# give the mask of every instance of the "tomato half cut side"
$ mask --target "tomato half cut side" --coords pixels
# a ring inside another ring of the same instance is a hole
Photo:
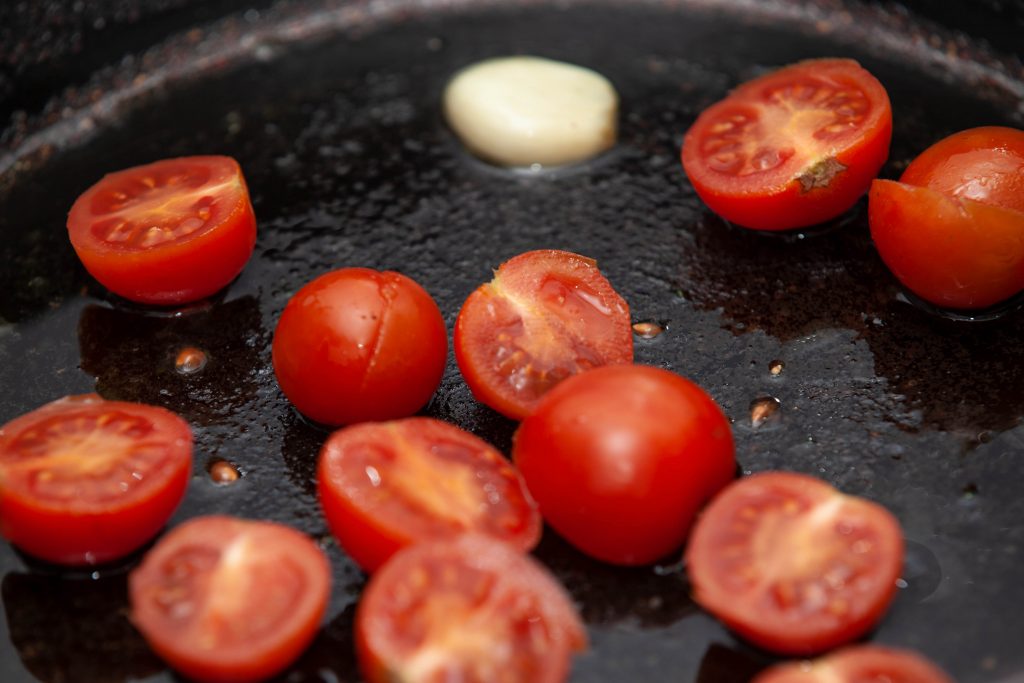
[[[716,214],[746,228],[775,231],[810,226],[845,213],[868,189],[887,157],[893,128],[889,97],[881,83],[855,61],[847,59],[817,59],[796,63],[742,84],[721,101],[702,112],[683,139],[682,166],[698,195]]]
[[[356,649],[361,669],[369,683],[432,683],[439,681],[530,683],[561,683],[569,674],[571,653],[586,649],[586,633],[564,589],[539,563],[509,546],[481,535],[467,534],[452,540],[422,543],[400,551],[371,578],[356,612]]]
[[[266,679],[283,670],[304,651],[316,634],[326,609],[330,588],[330,566],[320,547],[302,533],[280,524],[217,516],[194,518],[173,529],[147,553],[141,565],[128,576],[132,620],[152,649],[174,669],[199,681],[242,683]]]
[[[256,237],[255,217],[241,168],[233,158],[221,156],[197,156],[164,160],[108,174],[82,194],[72,206],[67,223],[71,243],[86,269],[105,287],[124,298],[144,304],[173,305],[201,299],[220,290],[240,274],[253,251]]]
[[[62,398],[19,417],[0,428],[0,534],[30,555],[52,562],[69,565],[89,565],[113,561],[134,551],[158,533],[181,501],[191,474],[193,437],[186,421],[162,408],[134,403],[106,401],[95,394]]]
[[[633,345],[628,306],[598,269],[596,261],[567,251],[541,250],[524,253],[501,264],[492,281],[481,286],[468,297],[456,320],[454,336],[455,355],[460,369],[476,399],[512,419],[521,419],[531,412],[543,395],[564,379],[594,367],[633,362]]]
[[[952,309],[982,309],[1006,300],[1024,289],[1024,212],[967,199],[948,196],[931,189],[893,181],[877,180],[872,186],[869,201],[869,220],[872,238],[883,260],[896,277],[915,294],[939,306]]]
[[[952,679],[938,667],[917,653],[907,650],[871,645],[846,647],[811,662],[788,662],[771,667],[757,676],[752,683],[953,683]]]
[[[899,524],[886,509],[870,501],[842,494],[823,481],[803,475],[775,472],[746,477],[731,485],[713,500],[695,525],[686,553],[686,562],[695,600],[739,635],[769,651],[791,655],[811,655],[849,642],[866,633],[882,617],[893,597],[903,561],[903,539]]]
[[[541,518],[517,469],[485,441],[455,426],[430,418],[410,418],[400,421],[354,425],[335,432],[321,449],[318,472],[318,494],[329,526],[343,548],[364,570],[371,573],[402,547],[426,540],[448,538],[471,530],[508,543],[523,553],[535,547],[541,532]]]

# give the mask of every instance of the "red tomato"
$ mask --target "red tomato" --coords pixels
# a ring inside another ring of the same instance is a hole
[[[238,683],[266,679],[284,669],[304,651],[315,635],[326,609],[330,588],[330,568],[327,559],[313,541],[299,532],[284,525],[218,516],[195,518],[173,529],[147,553],[141,565],[128,577],[132,620],[152,649],[172,667],[194,680]]]
[[[740,85],[727,98],[704,110],[685,136],[682,153],[683,168],[699,197],[718,215],[741,226],[763,230],[783,230],[813,225],[842,214],[865,192],[887,158],[892,129],[891,107],[884,87],[855,61],[844,59],[819,59],[799,62]]]
[[[866,500],[841,494],[825,482],[800,474],[775,472],[745,477],[730,486],[712,501],[695,526],[685,556],[695,600],[736,632],[761,648],[784,654],[807,656],[851,641],[867,632],[881,617],[894,595],[903,560],[903,543],[900,525],[886,509]]]
[[[447,359],[447,331],[437,304],[419,284],[402,274],[361,268],[345,268],[322,275],[299,290],[286,305],[276,329],[272,347],[273,367],[282,390],[299,411],[319,422],[332,425],[400,418],[411,415],[427,403],[439,385]]]
[[[551,391],[522,423],[514,438],[513,457],[548,523],[576,547],[595,558],[616,564],[637,565],[653,562],[681,546],[700,507],[731,480],[735,473],[734,447],[728,421],[711,398],[696,385],[666,370],[631,365],[599,368],[571,378]]]
[[[369,683],[435,683],[439,681],[459,681],[463,683],[559,683],[567,678],[572,652],[586,649],[586,633],[566,593],[553,577],[532,558],[486,536],[466,534],[451,540],[425,543],[403,549],[371,578],[356,612],[356,649],[362,671]]]
[[[898,183],[878,180],[873,184],[869,199],[869,220],[873,239],[884,262],[906,287],[922,298],[945,308],[976,309],[992,306],[1024,290],[1024,131],[1007,128],[989,127],[967,130],[949,137],[930,147],[909,165]]]
[[[501,454],[481,439],[452,425],[431,418],[410,418],[394,422],[355,425],[338,431],[328,439],[321,451],[318,474],[318,493],[329,526],[347,553],[367,572],[373,572],[402,547],[425,540],[449,537],[473,530],[508,543],[524,553],[535,547],[541,535],[541,518],[517,470]]]
[[[79,197],[73,205],[67,223],[71,243],[88,272],[111,291],[127,299],[147,304],[170,305],[197,300],[220,290],[240,273],[253,252],[256,235],[255,217],[241,170],[235,159],[219,156],[199,156],[164,160],[108,174]]]
[[[757,676],[752,683],[954,683],[951,679],[935,665],[914,652],[870,645],[848,647],[811,662],[793,662],[776,665]]]
[[[94,394],[61,398],[0,427],[0,533],[28,554],[53,562],[71,565],[99,564],[119,558],[142,546],[161,529],[182,499],[191,473],[192,435],[187,422],[165,409],[141,404],[106,401]]]
[[[512,419],[521,419],[530,413],[546,392],[566,378],[593,367],[633,362],[633,347],[628,306],[599,271],[595,261],[572,253],[554,250],[539,250],[521,254],[500,265],[491,282],[481,286],[469,296],[458,315],[454,334],[455,358],[475,398]]]

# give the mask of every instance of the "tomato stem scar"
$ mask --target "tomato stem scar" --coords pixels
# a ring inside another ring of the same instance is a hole
[[[834,178],[844,171],[848,168],[833,157],[827,157],[827,158],[814,164],[804,172],[797,178],[801,185],[801,192],[806,193],[816,188],[825,188],[829,186]]]

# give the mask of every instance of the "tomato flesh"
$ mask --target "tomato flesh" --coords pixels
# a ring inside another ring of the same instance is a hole
[[[953,683],[951,678],[935,665],[913,651],[870,645],[846,647],[812,662],[785,663],[774,666],[757,676],[752,683]]]
[[[254,248],[256,233],[255,217],[240,166],[230,157],[205,156],[170,159],[109,174],[81,195],[71,209],[67,224],[71,243],[86,269],[109,290],[130,300],[148,304],[171,305],[197,300],[221,290],[242,271]]]
[[[97,564],[120,558],[143,545],[158,532],[179,504],[191,475],[192,437],[188,424],[171,412],[153,406],[101,400],[96,394],[63,398],[11,421],[0,429],[0,533],[30,555],[52,562],[71,565]]]
[[[456,322],[454,340],[456,358],[461,371],[476,399],[513,419],[521,419],[530,413],[544,394],[564,379],[594,367],[632,362],[633,350],[628,306],[599,271],[593,260],[564,251],[545,250],[523,253],[500,265],[492,281],[476,289],[464,303]]]
[[[869,220],[872,237],[883,260],[903,285],[922,298],[941,307],[955,309],[981,309],[995,305],[1024,290],[1024,131],[1006,128],[988,127],[959,132],[931,146],[909,165],[899,182],[876,180],[869,195]]]
[[[531,683],[561,683],[569,673],[571,653],[586,648],[586,634],[566,593],[541,565],[507,545],[481,535],[467,534],[451,540],[419,544],[400,551],[371,578],[356,613],[356,645],[361,669],[369,683],[435,683],[439,681]]]
[[[437,304],[418,283],[399,273],[361,268],[345,268],[322,275],[300,289],[289,302],[279,319],[272,346],[273,366],[282,391],[300,412],[319,422],[335,426],[359,422],[395,419],[410,416],[425,405],[438,387],[447,361],[447,330]]]
[[[473,531],[504,541],[525,553],[534,547],[541,536],[541,518],[518,472],[502,455],[484,441],[452,425],[429,418],[410,418],[394,422],[355,425],[338,431],[328,439],[321,451],[318,474],[318,492],[324,512],[332,531],[346,551],[366,572],[373,572],[397,551],[415,542],[443,538]]]
[[[240,682],[263,680],[283,670],[309,645],[325,612],[330,588],[330,566],[322,552],[311,539],[284,525],[216,516],[196,518],[173,529],[146,555],[141,565],[128,577],[132,620],[156,653],[178,671],[199,681]]]
[[[813,654],[848,642],[867,632],[881,617],[894,595],[903,560],[903,542],[899,523],[882,507],[865,500],[843,495],[824,482],[804,475],[778,472],[749,476],[731,485],[712,501],[696,524],[685,556],[695,600],[744,638],[770,651],[793,655]]]
[[[797,63],[742,84],[725,99],[703,111],[684,138],[682,157],[684,169],[697,194],[716,214],[743,227],[764,230],[786,230],[820,223],[847,211],[866,190],[887,158],[892,129],[891,108],[885,88],[855,61],[844,59],[819,59]]]
[[[513,457],[548,523],[576,547],[595,558],[616,564],[637,565],[656,561],[681,546],[700,507],[733,478],[735,471],[734,446],[728,421],[711,398],[696,385],[672,373],[655,368],[629,365],[599,368],[571,378],[551,391],[522,423],[514,438]]]

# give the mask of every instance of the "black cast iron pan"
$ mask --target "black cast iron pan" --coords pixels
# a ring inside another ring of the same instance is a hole
[[[632,307],[634,320],[660,323],[665,333],[637,343],[637,361],[672,368],[705,386],[731,417],[744,472],[779,469],[807,472],[882,503],[900,517],[909,549],[898,598],[871,640],[923,651],[963,683],[991,683],[1024,674],[1024,425],[1024,316],[1013,307],[989,322],[952,321],[922,310],[904,297],[870,246],[863,203],[832,225],[774,238],[731,227],[704,210],[677,163],[681,135],[699,112],[739,82],[773,67],[816,55],[856,57],[882,80],[892,97],[896,129],[885,177],[895,177],[915,154],[948,133],[976,125],[1024,125],[1024,73],[1016,50],[1021,18],[1010,5],[973,6],[999,23],[960,13],[972,33],[951,31],[898,5],[822,2],[685,1],[453,2],[379,0],[358,4],[141,3],[125,20],[108,19],[122,42],[104,43],[93,15],[122,4],[56,3],[57,11],[92,23],[80,32],[80,57],[53,37],[54,60],[17,70],[12,54],[40,49],[38,36],[3,32],[6,65],[0,99],[10,109],[0,159],[0,423],[61,395],[97,390],[106,397],[165,405],[190,420],[197,438],[196,476],[173,522],[213,511],[287,522],[320,539],[333,561],[335,588],[326,624],[314,645],[281,681],[358,681],[351,640],[352,615],[364,578],[330,539],[314,498],[314,459],[325,433],[303,421],[280,394],[270,368],[269,345],[277,317],[291,293],[319,273],[348,264],[401,270],[427,286],[451,323],[464,298],[505,258],[535,247],[565,248],[592,256]],[[65,239],[64,217],[74,198],[105,172],[165,157],[220,152],[240,160],[252,190],[260,231],[255,256],[241,277],[213,300],[178,311],[146,311],[113,297],[86,276]],[[609,76],[622,96],[621,140],[610,154],[579,168],[530,176],[491,169],[464,154],[438,114],[440,93],[452,71],[482,57],[521,51],[588,65]],[[593,648],[575,661],[574,682],[648,681],[743,682],[773,659],[739,641],[694,606],[676,557],[654,568],[617,569],[589,561],[549,531],[536,553],[568,587],[588,624]],[[0,547],[0,682],[175,681],[125,619],[125,576],[138,558],[91,572],[69,572],[34,562],[3,543]],[[507,450],[514,425],[473,400],[451,361],[440,390],[424,412],[462,425]],[[177,374],[172,360],[183,345],[206,351],[210,363],[196,375]],[[206,469],[217,458],[233,462],[244,476],[232,486],[215,486]],[[754,427],[750,407],[757,399],[778,399],[774,416]]]

